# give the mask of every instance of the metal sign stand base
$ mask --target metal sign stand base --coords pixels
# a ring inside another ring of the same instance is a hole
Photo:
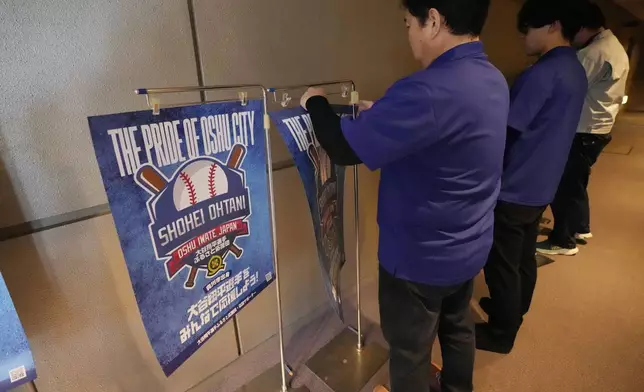
[[[239,389],[236,392],[311,392],[305,385],[297,388],[290,387],[284,391],[282,388],[282,382],[280,365],[279,363],[274,366],[254,379],[250,382]]]
[[[388,351],[375,343],[365,345],[359,350],[355,343],[356,334],[349,329],[345,329],[305,363],[309,368],[315,374],[335,392],[353,392],[360,391],[386,362],[388,358]]]

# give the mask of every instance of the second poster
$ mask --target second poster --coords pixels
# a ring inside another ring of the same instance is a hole
[[[333,308],[339,317],[344,321],[342,309],[342,299],[340,285],[340,272],[346,260],[344,247],[343,212],[343,203],[345,172],[345,167],[334,165],[326,153],[320,146],[315,136],[310,116],[304,109],[298,107],[270,113],[272,118],[289,151],[293,158],[304,186],[312,218],[318,253],[318,260],[321,268],[326,291],[329,296]],[[340,116],[353,116],[353,107],[349,105],[333,105],[335,112]]]

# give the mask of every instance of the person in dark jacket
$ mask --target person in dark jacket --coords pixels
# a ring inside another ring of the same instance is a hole
[[[512,87],[510,94],[511,99],[501,192],[495,211],[494,241],[485,269],[485,276],[491,297],[481,299],[480,306],[489,314],[489,323],[477,325],[476,337],[477,348],[500,353],[510,353],[523,318],[530,308],[537,277],[537,269],[535,253],[539,222],[546,207],[553,200],[564,169],[581,114],[587,87],[586,74],[571,43],[581,27],[578,16],[581,2],[573,0],[527,0],[518,16],[518,27],[524,38],[527,55],[538,56],[537,62],[522,73]]]

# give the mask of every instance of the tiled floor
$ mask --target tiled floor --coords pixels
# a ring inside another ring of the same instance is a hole
[[[644,115],[624,114],[614,132],[614,140],[608,153],[603,154],[593,172],[590,188],[592,208],[592,230],[595,235],[576,257],[557,257],[555,262],[539,269],[539,280],[532,308],[525,322],[514,351],[506,356],[478,352],[475,378],[476,392],[550,392],[595,391],[644,392]],[[326,316],[303,328],[291,339],[287,355],[298,368],[296,383],[306,383],[312,391],[331,391],[302,364],[342,327],[332,316]],[[275,342],[268,342],[199,386],[194,391],[234,391],[245,381],[270,366],[272,362],[263,362],[263,358],[275,358]],[[377,323],[376,282],[366,281],[363,290],[364,316],[370,322]],[[363,391],[370,391],[375,382],[387,380],[387,367],[379,371],[372,381]],[[376,325],[369,329],[371,341],[383,343]],[[478,279],[476,296],[485,295],[485,284]]]

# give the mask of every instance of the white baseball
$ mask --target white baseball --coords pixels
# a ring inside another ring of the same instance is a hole
[[[204,160],[200,160],[186,166],[177,176],[173,190],[173,199],[176,207],[179,211],[187,208],[191,206],[228,192],[228,183],[226,174],[219,164],[211,161]]]

